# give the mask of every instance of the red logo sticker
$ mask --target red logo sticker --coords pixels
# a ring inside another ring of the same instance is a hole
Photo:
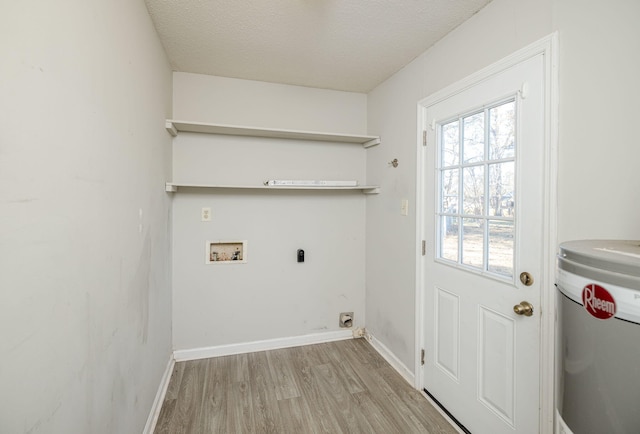
[[[606,289],[599,285],[595,284],[590,284],[585,286],[582,292],[582,298],[583,304],[588,313],[599,319],[608,319],[614,316],[616,312],[616,304],[614,298]]]

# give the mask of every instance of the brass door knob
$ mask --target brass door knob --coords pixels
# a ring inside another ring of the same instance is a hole
[[[532,316],[534,308],[532,304],[526,301],[523,301],[513,307],[514,312],[519,315],[530,316]]]

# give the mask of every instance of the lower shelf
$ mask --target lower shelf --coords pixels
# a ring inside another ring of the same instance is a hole
[[[319,190],[349,190],[363,193],[364,194],[377,194],[381,191],[379,186],[351,186],[347,187],[333,186],[266,186],[262,185],[258,186],[236,185],[214,185],[192,184],[174,183],[166,182],[166,192],[176,193],[179,188],[219,189],[240,189],[263,190],[268,190],[272,191],[277,190],[304,190],[308,191]]]

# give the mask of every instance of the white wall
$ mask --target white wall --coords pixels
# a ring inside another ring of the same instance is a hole
[[[366,327],[413,372],[415,360],[415,287],[416,225],[415,216],[417,124],[417,102],[435,92],[465,77],[538,39],[551,33],[551,0],[495,0],[400,71],[368,94],[368,133],[382,135],[383,145],[370,150],[367,156],[367,171],[370,183],[381,184],[382,193],[370,199],[367,205]],[[403,197],[410,200],[410,213],[407,217],[400,215],[400,204]],[[400,167],[393,169],[386,163],[394,158],[398,158]]]
[[[355,326],[364,325],[365,195],[352,192],[260,192],[253,190],[206,191],[181,189],[173,198],[173,293],[174,349],[182,350],[338,331],[338,314],[344,311],[355,311]],[[174,115],[176,119],[274,128],[364,134],[366,130],[366,95],[182,73],[174,73]],[[174,141],[173,180],[185,183],[257,185],[268,179],[354,179],[365,183],[365,150],[359,145],[180,133]],[[248,240],[248,264],[205,264],[205,244],[207,240]],[[201,222],[201,207],[211,207],[213,217],[211,222]],[[296,252],[300,247],[306,251],[306,263],[296,263]]]
[[[293,129],[309,131],[319,131],[340,132],[354,134],[366,134],[367,125],[366,106],[366,94],[344,92],[255,81],[186,73],[174,73],[174,119],[234,125],[242,125],[267,128]]]
[[[560,49],[560,113],[558,237],[560,242],[575,239],[603,238],[640,239],[640,213],[638,163],[640,159],[640,140],[636,130],[640,116],[640,87],[637,82],[640,75],[640,3],[636,0],[616,0],[604,2],[589,2],[588,7],[579,0],[555,0],[554,25],[559,31]]]
[[[89,2],[70,0],[59,2],[33,1],[3,2],[0,24],[0,116],[2,123],[0,146],[0,332],[0,433],[139,433],[143,428],[171,352],[170,286],[170,202],[162,187],[171,170],[170,137],[164,129],[164,118],[171,115],[171,71],[142,1]]]

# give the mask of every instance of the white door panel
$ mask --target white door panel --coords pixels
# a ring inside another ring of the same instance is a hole
[[[501,417],[508,423],[513,426],[515,404],[514,400],[515,376],[515,320],[483,306],[479,306],[478,341],[478,400]]]
[[[436,287],[435,334],[435,353],[434,357],[436,366],[451,376],[454,381],[459,381],[459,345],[460,341],[459,328],[459,311],[460,305],[458,296],[452,293]]]

